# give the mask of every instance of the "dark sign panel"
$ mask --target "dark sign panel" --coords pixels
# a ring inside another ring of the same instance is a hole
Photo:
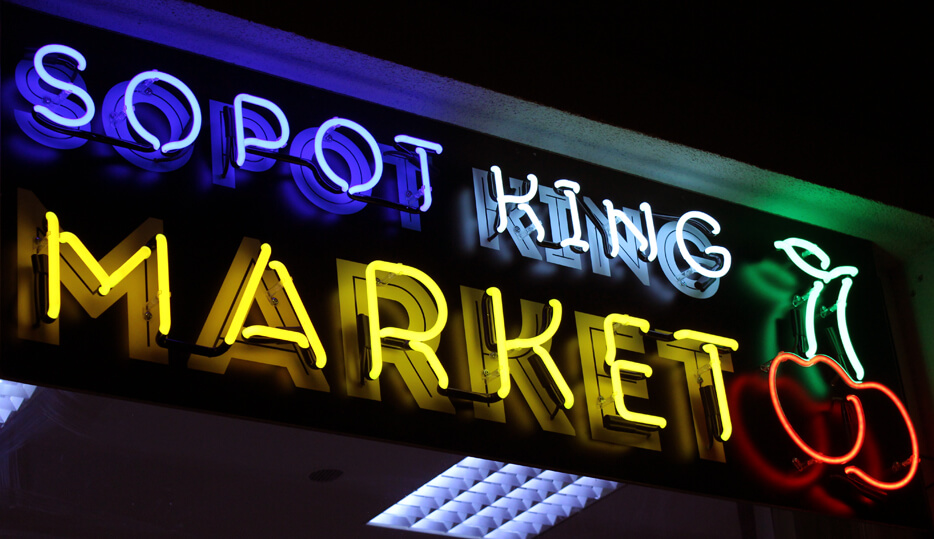
[[[2,377],[415,444],[578,473],[907,525],[926,526],[914,429],[901,401],[900,383],[870,246],[863,241],[517,144],[183,52],[5,6],[2,33]]]

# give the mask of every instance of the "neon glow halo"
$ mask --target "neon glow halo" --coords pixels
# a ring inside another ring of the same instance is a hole
[[[129,81],[124,93],[124,104],[128,121],[140,136],[152,145],[154,150],[161,150],[163,154],[182,149],[192,144],[200,132],[202,121],[200,106],[192,91],[179,79],[170,74],[154,70],[139,73]],[[192,124],[188,135],[182,139],[162,144],[157,137],[144,128],[137,118],[133,104],[133,96],[137,86],[148,80],[155,80],[164,82],[176,88],[188,101],[192,111]]]

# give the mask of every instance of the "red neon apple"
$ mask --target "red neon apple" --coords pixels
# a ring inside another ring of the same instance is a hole
[[[791,353],[781,352],[772,360],[769,372],[769,388],[772,402],[779,420],[792,440],[806,453],[817,461],[833,464],[845,464],[852,460],[860,451],[865,437],[865,419],[862,404],[858,397],[852,394],[847,395],[847,400],[852,403],[856,411],[858,430],[856,440],[853,446],[846,454],[839,456],[827,456],[811,448],[797,433],[788,420],[779,401],[777,390],[777,369],[784,361],[791,361],[803,367],[810,367],[819,363],[824,363],[831,367],[846,384],[854,390],[873,389],[879,390],[893,402],[899,411],[905,423],[911,441],[912,451],[909,470],[906,476],[899,481],[891,482],[881,481],[870,476],[857,466],[848,466],[844,469],[845,473],[854,475],[866,483],[883,490],[894,490],[905,486],[916,474],[919,461],[918,454],[918,445],[915,430],[906,409],[898,397],[888,388],[876,382],[854,382],[837,362],[827,356],[817,355],[807,360]]]

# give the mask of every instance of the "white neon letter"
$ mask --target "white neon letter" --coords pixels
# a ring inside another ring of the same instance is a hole
[[[427,154],[426,150],[430,150],[436,154],[441,154],[443,149],[440,144],[409,136],[399,134],[393,140],[398,144],[405,144],[415,146],[415,152],[418,154],[421,173],[424,196],[424,201],[422,205],[419,209],[423,212],[427,211],[431,205],[432,201],[431,185],[430,180]]]
[[[318,129],[314,139],[314,151],[317,162],[324,174],[344,192],[355,194],[372,189],[381,179],[383,168],[382,154],[374,138],[363,126],[349,119],[335,117],[323,123]],[[348,182],[336,174],[327,162],[324,154],[323,141],[328,132],[338,127],[345,127],[354,131],[363,138],[370,148],[374,158],[374,170],[371,177],[367,182],[354,186],[349,186]]]
[[[42,81],[64,93],[63,98],[67,98],[67,94],[74,94],[84,103],[86,110],[85,114],[79,118],[73,119],[60,116],[44,105],[35,105],[34,110],[51,121],[67,127],[80,127],[89,123],[95,114],[95,106],[92,98],[87,92],[78,86],[52,77],[45,68],[42,61],[46,55],[56,53],[67,56],[75,60],[79,71],[83,71],[86,67],[85,57],[75,49],[64,45],[51,44],[42,47],[36,52],[33,62],[36,71]]]
[[[619,240],[616,228],[617,223],[621,222],[640,244],[639,250],[644,252],[648,249],[647,261],[654,261],[658,253],[657,240],[651,206],[645,201],[639,206],[645,216],[647,231],[646,236],[642,233],[622,210],[615,209],[611,200],[605,199],[603,203],[606,209],[610,229],[609,232],[611,247],[611,255],[615,257],[619,252]]]
[[[688,263],[691,268],[698,273],[709,278],[718,278],[724,276],[729,270],[731,266],[731,255],[727,249],[719,246],[712,246],[705,248],[704,253],[712,255],[717,254],[723,257],[723,266],[720,270],[714,271],[709,270],[700,265],[689,252],[685,243],[683,231],[684,227],[688,220],[695,219],[706,222],[711,227],[713,236],[719,234],[720,230],[720,225],[713,217],[706,213],[698,211],[689,211],[682,215],[677,224],[676,231],[676,236],[679,249],[682,256]]]
[[[125,91],[124,102],[128,122],[141,137],[152,145],[154,150],[161,150],[163,154],[184,148],[192,144],[200,132],[202,120],[200,105],[191,90],[180,80],[172,75],[154,70],[137,74],[128,84]],[[188,135],[179,141],[172,141],[162,144],[157,137],[145,129],[139,121],[136,115],[133,104],[133,94],[138,86],[146,81],[162,81],[174,87],[188,100],[192,113],[191,127]]]
[[[238,94],[234,100],[234,128],[236,143],[236,166],[242,167],[246,158],[246,145],[264,149],[275,150],[283,147],[287,144],[290,134],[288,121],[281,108],[269,100],[247,94]],[[274,114],[281,127],[281,136],[277,139],[272,141],[253,137],[245,137],[243,122],[243,106],[244,102],[265,108]]]
[[[499,167],[494,165],[490,168],[494,175],[498,210],[499,214],[497,232],[501,233],[505,231],[507,226],[508,216],[506,209],[506,203],[516,203],[518,208],[526,213],[529,217],[536,229],[537,233],[537,241],[544,241],[544,229],[540,220],[537,216],[532,208],[527,203],[536,195],[538,188],[538,182],[537,177],[533,174],[528,174],[528,179],[531,184],[529,192],[525,196],[507,195],[505,193],[501,171]]]
[[[581,239],[581,228],[576,196],[580,189],[579,184],[573,181],[565,179],[560,179],[554,183],[554,188],[562,191],[568,199],[569,203],[569,207],[572,224],[572,237],[563,239],[560,243],[561,247],[571,246],[580,248],[584,252],[589,251],[589,243]]]

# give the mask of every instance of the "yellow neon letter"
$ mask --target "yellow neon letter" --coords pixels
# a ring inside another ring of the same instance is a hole
[[[553,316],[547,328],[539,336],[527,338],[506,339],[502,295],[498,288],[490,287],[486,291],[493,301],[494,335],[496,343],[501,384],[497,394],[500,398],[505,398],[510,390],[511,381],[508,367],[509,351],[531,348],[535,354],[539,356],[561,393],[564,407],[569,410],[573,405],[574,401],[572,392],[557,367],[549,352],[542,347],[543,343],[551,340],[559,327],[562,315],[562,307],[559,301],[553,299],[548,302],[553,310]]]
[[[270,261],[268,267],[277,273],[302,329],[307,342],[303,347],[300,341],[296,341],[303,348],[311,347],[315,358],[315,364],[317,368],[323,368],[326,363],[326,354],[305,307],[298,294],[291,277],[285,265],[278,261]],[[246,336],[246,331],[257,326],[244,329],[244,336]],[[283,340],[293,340],[293,338],[285,338],[277,337]],[[296,336],[302,337],[295,332],[289,332]]]
[[[271,248],[268,243],[263,243],[260,248],[260,252],[248,277],[246,286],[239,302],[235,310],[235,313],[224,339],[226,344],[233,345],[240,334],[245,320],[253,299],[269,260],[271,252]],[[249,338],[248,334],[243,337]]]
[[[326,365],[326,353],[303,304],[285,265],[278,261],[270,261],[271,247],[265,243],[260,246],[260,252],[255,261],[225,337],[225,343],[233,345],[239,335],[246,339],[261,337],[294,343],[301,348],[311,348],[315,359],[315,366],[320,369]],[[243,326],[267,266],[277,274],[299,322],[302,332],[262,325]]]
[[[165,235],[160,233],[155,236],[156,243],[157,275],[157,295],[160,320],[158,332],[167,337],[171,327],[170,289],[169,284],[167,242]]]
[[[113,287],[121,281],[133,270],[151,255],[151,249],[145,245],[141,247],[112,274],[108,274],[78,238],[71,232],[60,232],[60,243],[70,245],[79,258],[98,281],[100,285],[97,291],[101,296],[107,295]]]
[[[604,321],[604,333],[606,341],[606,352],[605,361],[611,368],[611,376],[614,399],[618,414],[627,421],[655,426],[659,428],[665,428],[667,424],[666,419],[662,417],[630,411],[625,405],[623,398],[624,394],[620,374],[620,370],[638,373],[646,377],[651,377],[653,372],[650,366],[616,358],[615,325],[638,327],[643,333],[647,333],[650,327],[649,322],[643,319],[614,313],[606,317]]]
[[[434,351],[426,342],[438,336],[446,324],[448,311],[445,299],[438,285],[425,273],[413,267],[382,261],[373,261],[365,267],[368,313],[372,363],[368,377],[373,380],[377,379],[382,369],[382,339],[394,339],[405,341],[408,347],[423,354],[437,377],[439,388],[446,389],[449,381],[448,376]],[[377,270],[392,275],[405,275],[417,281],[428,290],[438,307],[438,316],[436,322],[427,330],[420,332],[394,327],[380,328],[379,321],[377,287],[380,282],[376,276]]]
[[[59,221],[55,213],[50,211],[46,213],[47,229],[46,237],[48,260],[48,302],[47,317],[53,320],[57,319],[60,313],[61,300],[60,273],[60,232]]]
[[[720,346],[736,351],[739,343],[733,339],[690,330],[678,330],[673,335],[676,340],[688,339],[703,342],[701,349],[709,355],[710,359],[709,363],[718,404],[718,411],[721,419],[722,431],[719,437],[721,441],[726,441],[731,437],[732,427],[723,379],[719,353],[716,347]]]

